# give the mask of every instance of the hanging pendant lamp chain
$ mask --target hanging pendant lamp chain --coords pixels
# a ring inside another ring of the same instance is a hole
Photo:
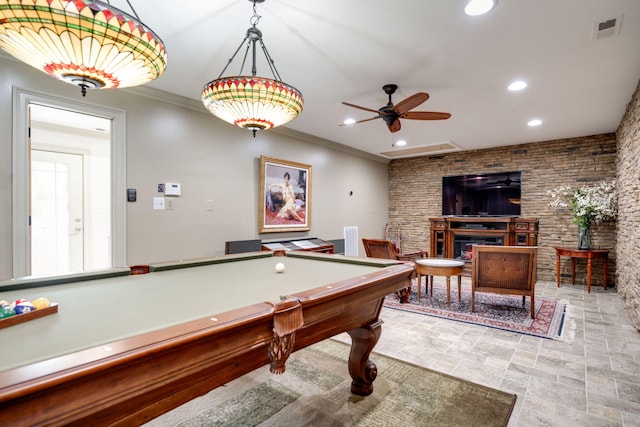
[[[256,1],[253,1],[253,15],[250,19],[250,24],[254,27],[256,27],[261,17],[257,12],[257,10]]]
[[[253,14],[249,21],[252,26],[248,29],[244,38],[227,63],[219,75],[218,80],[222,77],[228,67],[233,61],[244,44],[247,43],[247,45],[242,63],[240,68],[239,75],[243,75],[242,74],[250,48],[252,51],[252,68],[251,72],[253,77],[257,75],[256,56],[256,44],[258,41],[264,54],[272,74],[276,80],[281,81],[282,80],[275,66],[275,62],[270,55],[262,39],[262,32],[256,27],[261,17],[257,12],[256,1],[254,0],[253,3]]]

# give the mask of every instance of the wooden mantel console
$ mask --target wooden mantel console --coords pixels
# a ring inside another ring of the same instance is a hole
[[[441,217],[439,218],[430,218],[430,256],[463,260],[469,262],[471,261],[471,244],[484,244],[508,246],[537,246],[538,219],[513,217]]]

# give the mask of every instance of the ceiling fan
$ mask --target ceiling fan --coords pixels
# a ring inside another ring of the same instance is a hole
[[[389,96],[389,100],[387,104],[377,110],[360,106],[346,102],[341,102],[345,105],[379,114],[377,116],[370,118],[357,121],[354,123],[360,123],[377,119],[382,118],[385,122],[392,133],[399,131],[401,128],[400,119],[425,120],[444,120],[451,117],[451,113],[418,111],[409,111],[426,101],[430,96],[424,92],[419,92],[405,99],[394,105],[392,101],[392,96],[399,87],[395,84],[387,84],[383,86],[384,92]]]

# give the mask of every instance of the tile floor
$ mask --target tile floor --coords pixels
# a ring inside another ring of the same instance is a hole
[[[569,302],[562,341],[541,338],[391,309],[383,309],[383,333],[374,351],[499,389],[518,394],[517,402],[508,426],[640,426],[640,333],[633,326],[615,289],[604,291],[601,286],[592,287],[590,295],[586,290],[586,286],[565,284],[558,289],[555,282],[537,282],[536,295],[565,300]],[[337,339],[349,342],[348,334],[340,334]],[[463,279],[463,286],[470,286],[468,279]]]

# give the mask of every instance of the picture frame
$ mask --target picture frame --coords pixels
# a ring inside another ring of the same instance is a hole
[[[259,215],[259,233],[266,233],[298,231],[309,231],[311,227],[311,220],[312,166],[304,164],[270,157],[260,156],[260,192]]]

